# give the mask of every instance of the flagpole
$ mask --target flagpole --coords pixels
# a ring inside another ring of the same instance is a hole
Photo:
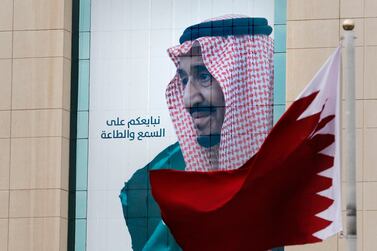
[[[343,22],[344,36],[344,43],[345,51],[344,55],[346,60],[344,64],[345,78],[344,87],[346,96],[345,103],[345,116],[346,120],[345,131],[345,152],[346,156],[345,160],[345,164],[347,168],[347,185],[346,190],[347,194],[346,211],[346,229],[347,251],[357,251],[357,232],[356,215],[357,211],[356,202],[356,137],[355,114],[355,55],[354,40],[355,36],[353,30],[355,25],[353,20],[346,20]]]

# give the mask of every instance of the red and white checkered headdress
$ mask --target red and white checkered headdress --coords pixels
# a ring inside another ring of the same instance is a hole
[[[192,118],[186,109],[183,102],[183,90],[177,73],[168,85],[166,92],[167,103],[185,161],[187,170],[195,171],[222,170],[234,169],[241,166],[256,153],[272,127],[273,97],[273,40],[267,35],[251,35],[205,36],[186,41],[182,44],[168,49],[168,53],[177,67],[180,56],[189,52],[194,44],[198,43],[201,48],[203,61],[208,70],[221,86],[225,101],[225,116],[221,131],[221,139],[220,144],[211,148],[205,148],[198,144],[196,132]],[[213,162],[213,155],[215,151],[218,161]]]

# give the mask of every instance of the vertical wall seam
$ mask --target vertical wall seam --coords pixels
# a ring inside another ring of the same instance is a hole
[[[11,34],[12,32],[11,41],[11,83],[10,92],[10,113],[9,124],[10,122],[9,129],[9,151],[8,172],[8,220],[7,243],[6,247],[7,251],[9,251],[10,237],[10,201],[11,193],[10,195],[11,181],[11,168],[12,146],[12,123],[13,93],[13,67],[14,61],[13,57],[14,51],[13,53],[14,41],[14,0],[12,2],[12,29]]]
[[[78,47],[79,43],[78,39],[79,31],[79,12],[80,0],[67,0],[72,2],[72,8],[71,45],[71,84],[70,93],[71,97],[70,104],[70,128],[69,151],[69,179],[68,184],[69,188],[68,199],[68,225],[67,248],[69,250],[75,250],[75,237],[76,227],[75,223],[76,213],[76,151],[77,125],[77,115],[78,95],[77,97],[78,89],[78,59],[79,49]]]

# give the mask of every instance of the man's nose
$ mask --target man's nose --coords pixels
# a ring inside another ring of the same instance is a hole
[[[184,90],[184,103],[186,107],[191,107],[200,104],[202,101],[203,103],[203,97],[198,84],[195,80],[196,79],[189,78],[189,79],[186,86]]]

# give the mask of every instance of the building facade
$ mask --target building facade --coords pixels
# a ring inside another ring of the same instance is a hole
[[[91,3],[95,0],[3,0],[0,10],[0,223],[0,251],[86,250],[87,218],[87,192],[89,92],[90,29]],[[275,94],[276,111],[285,109],[295,98],[339,43],[343,34],[342,23],[347,18],[355,20],[356,44],[357,175],[357,196],[358,250],[372,251],[377,249],[377,156],[375,152],[377,144],[377,0],[319,0],[315,1],[299,0],[275,0],[275,41],[280,41],[275,49],[275,83],[282,83],[277,89],[285,87]],[[302,246],[286,247],[285,250],[345,250],[345,239],[340,234],[322,243]],[[347,175],[343,172],[343,185]],[[342,212],[345,217],[345,205]]]

